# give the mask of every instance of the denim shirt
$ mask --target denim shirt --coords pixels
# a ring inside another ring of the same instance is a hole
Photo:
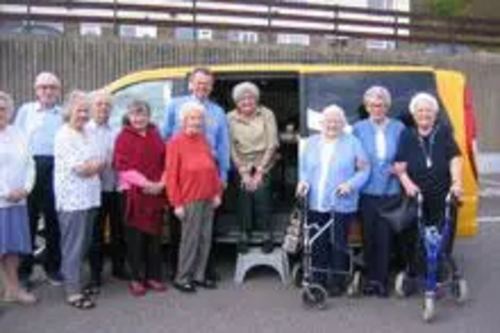
[[[320,180],[321,158],[320,156],[322,149],[318,149],[322,143],[322,138],[319,133],[308,138],[299,159],[299,180],[309,184],[309,209],[321,212],[333,211],[343,213],[351,213],[357,211],[359,195],[359,191],[366,182],[368,180],[370,169],[366,155],[361,144],[357,138],[351,134],[346,133],[338,137],[336,145],[332,144],[332,149],[335,149],[326,178],[325,191],[328,195],[323,196],[323,202],[319,202],[320,198]],[[338,186],[347,181],[352,190],[348,195],[340,196],[336,194]],[[366,163],[365,167],[360,170],[357,166],[358,163]]]
[[[227,174],[230,167],[230,152],[229,129],[227,119],[225,113],[221,107],[207,99],[202,101],[197,99],[193,96],[182,96],[174,99],[167,105],[162,130],[162,137],[167,140],[182,129],[179,115],[182,104],[191,101],[197,101],[204,105],[206,109],[205,120],[205,135],[210,144],[219,169],[219,175],[223,181],[227,181]]]
[[[381,196],[384,195],[394,195],[400,193],[400,185],[397,177],[391,174],[391,169],[394,162],[401,135],[405,128],[403,124],[397,120],[389,118],[387,123],[383,128],[385,137],[386,151],[385,157],[382,161],[377,157],[376,138],[377,129],[375,124],[369,119],[362,120],[354,125],[353,133],[360,141],[367,154],[371,168],[370,176],[367,183],[361,188],[361,193],[371,195]]]

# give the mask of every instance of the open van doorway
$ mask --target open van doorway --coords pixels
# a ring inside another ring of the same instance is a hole
[[[213,92],[211,97],[228,112],[235,108],[235,104],[232,99],[232,91],[234,86],[245,81],[249,81],[257,85],[260,91],[260,103],[273,111],[277,122],[280,145],[278,159],[272,171],[272,203],[274,238],[280,242],[287,218],[293,205],[295,188],[298,174],[298,140],[300,116],[299,75],[293,72],[216,72],[216,79]],[[232,243],[236,241],[239,233],[237,210],[237,186],[235,170],[231,170],[229,175],[228,186],[224,196],[224,201],[216,231],[218,241]],[[259,231],[260,226],[256,226],[257,230],[253,233],[251,242],[259,242],[262,235]]]

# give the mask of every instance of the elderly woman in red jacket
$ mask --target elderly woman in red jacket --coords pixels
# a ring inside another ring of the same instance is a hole
[[[161,242],[164,200],[164,187],[162,179],[165,158],[164,154],[165,150],[164,144],[156,127],[150,123],[151,110],[148,104],[142,101],[135,100],[128,105],[127,116],[128,123],[117,137],[114,155],[114,165],[119,175],[120,183],[126,199],[125,218],[126,224],[127,256],[131,277],[129,289],[133,296],[143,296],[148,289],[159,292],[165,291],[166,287],[162,281],[161,268]]]
[[[203,133],[205,107],[201,103],[193,101],[184,103],[181,107],[180,114],[182,130],[168,141],[167,146],[166,173],[166,185],[169,201],[174,208],[174,212],[182,223],[182,231],[179,254],[177,274],[173,286],[181,292],[195,292],[197,287],[214,289],[216,284],[205,278],[205,271],[210,251],[214,209],[220,205],[221,201],[222,185],[216,164],[210,146]]]

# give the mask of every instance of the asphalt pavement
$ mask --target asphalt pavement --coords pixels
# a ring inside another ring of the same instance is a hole
[[[470,300],[464,305],[458,306],[450,299],[443,299],[438,302],[436,321],[428,325],[421,321],[421,296],[399,299],[393,296],[387,299],[361,298],[350,299],[346,297],[330,299],[328,309],[321,311],[305,310],[301,303],[299,289],[281,284],[277,274],[267,269],[257,269],[249,274],[244,284],[240,286],[233,285],[234,260],[225,260],[221,267],[222,279],[218,290],[201,290],[195,295],[181,294],[171,288],[164,294],[149,294],[143,298],[137,299],[129,295],[124,282],[108,281],[98,299],[98,307],[90,311],[79,311],[64,305],[62,289],[45,284],[36,289],[42,301],[33,307],[0,305],[0,333],[76,333],[183,332],[225,332],[229,333],[262,332],[375,332],[392,333],[451,332],[455,333],[468,332],[495,333],[500,331],[500,196],[494,193],[500,189],[500,180],[498,185],[482,182],[482,194],[480,204],[480,223],[479,234],[471,239],[458,241],[456,248],[456,258],[469,284]],[[500,177],[491,177],[495,181]]]

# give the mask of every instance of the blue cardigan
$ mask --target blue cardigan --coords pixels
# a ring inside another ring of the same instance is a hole
[[[400,186],[397,177],[391,174],[390,170],[394,162],[401,134],[406,127],[399,121],[391,118],[384,129],[386,145],[386,156],[384,160],[379,160],[377,156],[376,147],[376,129],[371,120],[366,119],[356,123],[353,129],[353,133],[360,141],[368,156],[371,167],[371,173],[368,181],[361,190],[362,193],[372,195],[394,195],[400,193]]]
[[[360,188],[364,185],[369,176],[369,164],[360,171],[356,166],[358,161],[368,161],[365,153],[359,140],[351,134],[343,134],[337,140],[336,148],[332,147],[335,151],[328,171],[325,190],[329,195],[324,196],[323,202],[319,203],[319,187],[321,164],[320,156],[321,152],[320,146],[321,134],[316,134],[308,138],[305,144],[304,149],[301,153],[299,163],[299,180],[309,184],[309,209],[317,211],[324,211],[324,207],[328,207],[328,211],[333,211],[343,213],[351,213],[357,211]],[[344,196],[338,196],[336,193],[338,186],[346,181],[351,185],[353,191],[349,194]]]

